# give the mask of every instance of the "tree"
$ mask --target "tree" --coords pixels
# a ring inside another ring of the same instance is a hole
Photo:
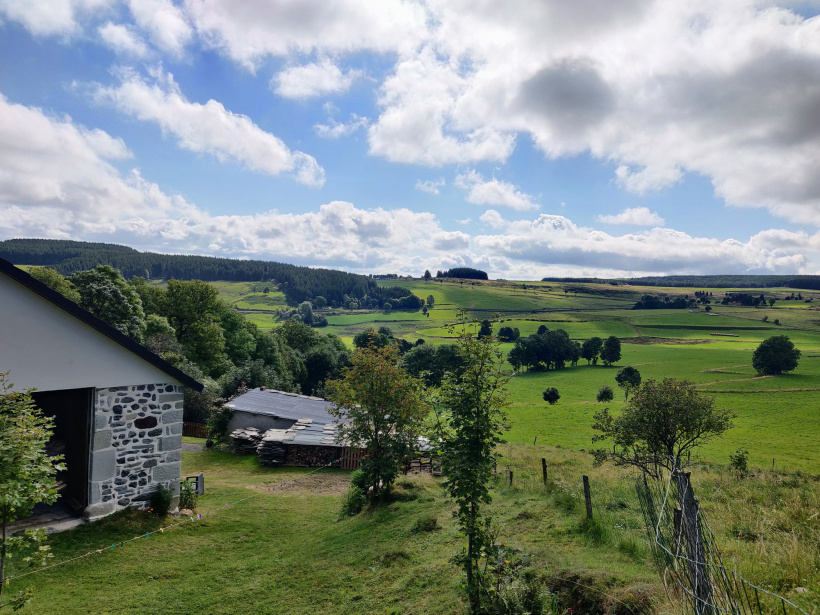
[[[496,446],[500,443],[506,420],[504,411],[508,404],[506,385],[510,377],[503,366],[503,356],[496,341],[491,337],[477,338],[463,332],[458,339],[458,349],[466,364],[462,373],[450,373],[445,377],[439,401],[445,409],[442,449],[443,472],[446,478],[445,488],[458,507],[454,514],[460,532],[467,536],[467,546],[453,560],[466,571],[466,591],[471,611],[478,612],[482,595],[487,589],[485,581],[486,569],[480,566],[482,559],[488,561],[493,548],[492,517],[482,512],[482,506],[490,504],[492,500],[488,486],[497,460]]]
[[[798,360],[801,355],[801,351],[795,348],[788,336],[780,335],[770,337],[762,342],[753,353],[752,364],[758,373],[769,375],[777,375],[794,370],[798,365]]]
[[[429,270],[425,270],[423,277],[425,281],[429,281],[432,277],[431,273]]]
[[[550,405],[554,405],[560,399],[560,395],[557,389],[553,387],[551,387],[544,390],[542,394],[543,399]]]
[[[307,325],[311,325],[313,322],[313,311],[310,302],[306,301],[300,303],[298,307],[298,313],[300,314],[302,322]]]
[[[601,350],[600,357],[604,364],[604,365],[608,366],[618,362],[621,358],[621,342],[616,336],[610,336],[605,341]]]
[[[426,303],[428,308],[433,308],[435,305],[435,300],[434,296],[431,294],[426,298]]]
[[[125,334],[141,342],[144,323],[144,312],[139,294],[125,280],[119,271],[107,265],[98,265],[95,269],[78,272],[67,278],[76,288],[80,296],[80,305],[87,310]]]
[[[625,401],[627,401],[630,392],[640,386],[641,382],[641,376],[638,370],[632,366],[628,366],[618,371],[615,379],[619,387],[625,391]]]
[[[581,357],[587,360],[589,366],[591,361],[593,365],[597,364],[598,357],[603,347],[603,340],[599,337],[593,337],[583,342],[581,350]]]
[[[79,304],[81,299],[79,293],[72,283],[59,273],[53,269],[46,267],[41,267],[31,267],[27,273],[33,277],[64,296],[71,301]]]
[[[492,336],[493,331],[492,323],[486,319],[481,321],[481,324],[478,333],[478,337],[480,338]]]
[[[398,351],[390,345],[382,348],[366,347],[357,349],[351,360],[351,366],[343,371],[342,379],[327,382],[328,399],[334,403],[329,413],[338,419],[338,441],[349,441],[352,446],[366,449],[366,456],[359,465],[368,485],[372,486],[371,498],[378,496],[380,489],[390,489],[397,475],[404,457],[414,451],[422,421],[429,411],[423,383],[410,375],[398,364]]]
[[[641,385],[626,405],[619,417],[613,417],[607,408],[595,414],[592,428],[602,433],[593,437],[593,442],[612,440],[612,448],[591,451],[597,464],[609,459],[617,465],[637,467],[654,476],[656,467],[661,466],[670,469],[680,467],[682,458],[701,445],[720,435],[733,426],[731,419],[736,416],[731,410],[715,408],[715,398],[700,396],[692,383],[666,377],[661,383],[651,379]]]
[[[22,555],[22,561],[32,565],[43,562],[49,556],[48,547],[41,544],[45,537],[45,530],[28,531],[20,535],[8,536],[7,526],[17,519],[28,517],[36,503],[53,503],[58,496],[54,478],[57,470],[65,469],[61,456],[49,456],[46,452],[46,444],[51,437],[53,428],[53,419],[45,416],[36,406],[29,392],[13,392],[11,383],[7,381],[8,372],[0,372],[0,532],[0,604],[6,581],[6,563],[9,558]],[[31,596],[30,589],[17,594],[11,602],[15,609],[21,607]]]
[[[614,400],[614,393],[612,388],[607,385],[603,385],[599,390],[596,396],[596,400],[599,402],[606,402]]]

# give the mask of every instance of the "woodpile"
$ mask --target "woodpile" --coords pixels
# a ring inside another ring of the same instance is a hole
[[[239,454],[253,454],[257,452],[257,447],[262,437],[260,430],[254,427],[235,429],[231,434],[231,440],[234,453]]]
[[[296,466],[313,467],[329,465],[337,461],[341,456],[342,449],[338,447],[322,446],[304,446],[293,445],[288,446],[286,463],[290,466]]]
[[[420,459],[415,459],[410,461],[406,471],[406,473],[416,474],[427,473],[437,476],[441,476],[442,475],[440,462],[437,461],[430,458],[422,458]]]
[[[261,464],[265,466],[271,466],[282,465],[286,462],[287,446],[284,442],[284,437],[288,430],[272,429],[265,432],[257,446],[257,452]]]

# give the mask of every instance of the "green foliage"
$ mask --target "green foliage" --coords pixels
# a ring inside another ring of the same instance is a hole
[[[542,397],[549,405],[553,405],[557,403],[560,398],[559,391],[554,387],[549,387],[542,392]]]
[[[621,358],[621,344],[620,339],[614,336],[610,336],[604,341],[602,351],[601,349],[600,357],[604,365],[608,366],[618,362]]]
[[[352,484],[349,489],[344,498],[340,512],[340,519],[348,518],[356,515],[360,513],[367,502],[367,498],[365,490],[358,486]]]
[[[437,517],[430,515],[426,515],[417,519],[412,528],[411,527],[411,532],[415,534],[424,533],[440,530],[441,526],[438,522]]]
[[[797,369],[801,351],[795,348],[788,336],[779,335],[770,337],[762,342],[753,353],[752,364],[758,373],[769,375],[777,375]]]
[[[615,379],[619,387],[625,391],[625,401],[627,401],[630,392],[640,386],[642,378],[639,371],[635,367],[627,366],[617,372]]]
[[[614,393],[612,388],[608,385],[604,385],[600,387],[600,388],[596,396],[596,401],[601,402],[608,402],[614,400]]]
[[[7,533],[8,525],[18,519],[27,517],[37,503],[51,504],[59,497],[53,480],[57,471],[65,468],[61,456],[50,457],[46,451],[46,445],[52,435],[53,419],[45,416],[36,406],[29,392],[14,392],[12,383],[7,381],[8,372],[0,372],[0,602],[5,585],[7,560],[16,557],[21,557],[22,561],[31,565],[42,564],[49,555],[48,548],[42,544],[45,537],[45,531],[34,531],[12,536]],[[30,596],[26,591],[13,598],[13,604],[22,606]]]
[[[367,480],[371,498],[375,498],[381,489],[389,489],[398,474],[401,462],[414,449],[422,422],[429,410],[423,383],[410,375],[397,363],[399,353],[391,345],[381,348],[359,348],[352,357],[350,366],[344,370],[342,377],[327,384],[328,399],[334,404],[329,413],[340,420],[338,433],[340,440],[347,440],[353,446],[365,449],[368,453],[359,465]]]
[[[196,510],[198,497],[195,484],[193,482],[186,480],[181,480],[180,485],[179,508],[194,511]]]
[[[166,486],[159,484],[151,494],[149,502],[151,512],[161,518],[167,516],[170,511],[174,497],[174,493],[172,489]]]
[[[31,276],[75,303],[80,303],[81,298],[79,293],[74,285],[62,275],[51,268],[45,267],[36,267],[29,268],[28,272]]]
[[[479,338],[485,337],[492,336],[493,332],[492,322],[486,319],[481,321],[481,325],[478,334]]]
[[[748,460],[749,454],[747,450],[740,448],[729,454],[730,463],[730,467],[737,473],[738,477],[743,478],[748,474]]]
[[[207,424],[210,438],[217,442],[224,442],[227,438],[227,430],[229,422],[233,415],[233,410],[221,403],[213,404],[208,417]]]
[[[144,313],[140,296],[125,280],[119,271],[107,265],[99,265],[94,269],[75,273],[68,278],[79,294],[81,306],[125,334],[141,342],[144,328]]]
[[[458,372],[464,368],[464,358],[459,354],[458,347],[453,344],[444,344],[436,346],[431,344],[422,344],[416,346],[405,353],[402,359],[402,365],[412,376],[423,379],[427,387],[439,387],[446,372]]]
[[[458,348],[465,362],[464,370],[457,374],[447,374],[442,385],[439,401],[444,409],[442,424],[442,469],[446,478],[445,488],[458,507],[454,514],[458,528],[468,539],[468,546],[454,557],[454,561],[464,569],[466,577],[465,591],[472,612],[478,612],[482,595],[486,594],[486,568],[479,564],[490,557],[495,538],[492,528],[492,518],[481,509],[491,503],[489,484],[497,458],[496,447],[501,441],[506,419],[504,411],[508,404],[507,386],[510,376],[503,366],[503,355],[497,342],[491,337],[477,338],[465,332],[458,337]]]
[[[666,377],[661,383],[650,379],[639,388],[617,418],[610,415],[608,408],[596,413],[592,427],[601,433],[593,437],[593,442],[611,440],[613,445],[612,451],[601,449],[592,452],[597,464],[609,459],[617,465],[637,467],[651,473],[654,466],[673,467],[692,451],[706,442],[720,435],[733,426],[731,419],[736,416],[731,410],[715,409],[715,398],[700,396],[692,383]]]
[[[507,326],[500,328],[498,334],[499,340],[503,342],[513,342],[520,337],[520,332],[518,328],[514,328]]]

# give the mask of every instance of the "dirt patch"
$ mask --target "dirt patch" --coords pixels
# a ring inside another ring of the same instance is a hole
[[[338,494],[345,493],[349,488],[350,484],[350,480],[349,476],[335,473],[324,473],[320,472],[318,473],[287,480],[280,485],[278,481],[265,484],[263,488],[265,491],[269,487],[274,487],[278,491],[292,492],[295,491],[304,491],[319,494]]]

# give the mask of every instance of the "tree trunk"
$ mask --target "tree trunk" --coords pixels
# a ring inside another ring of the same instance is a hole
[[[711,603],[712,593],[711,581],[708,566],[706,562],[705,552],[699,519],[699,504],[691,488],[690,473],[685,473],[676,469],[674,476],[677,485],[679,501],[681,510],[681,532],[684,538],[688,569],[693,597],[694,615],[711,615],[715,612]]]
[[[479,607],[478,592],[478,588],[474,586],[474,571],[473,567],[474,563],[473,555],[474,547],[474,529],[472,529],[468,537],[467,571],[466,569],[467,578],[468,594],[471,613],[477,613]],[[474,528],[476,512],[475,507],[475,503],[471,503],[471,527]]]
[[[0,542],[0,596],[2,596],[3,590],[5,583],[5,565],[7,545],[6,542],[7,518],[7,508],[4,504],[2,511],[2,517],[0,520],[0,524],[2,524],[2,542]]]

